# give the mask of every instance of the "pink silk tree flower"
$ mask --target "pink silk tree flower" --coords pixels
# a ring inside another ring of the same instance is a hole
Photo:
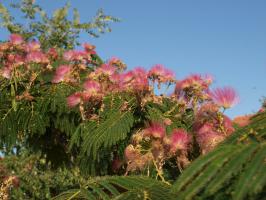
[[[121,59],[120,61],[120,59],[116,57],[113,57],[108,60],[108,65],[115,66],[118,70],[123,71],[126,69],[126,64],[123,63]]]
[[[47,53],[49,57],[51,57],[53,59],[57,59],[58,55],[58,53],[56,49],[57,48],[50,48]]]
[[[196,136],[196,140],[200,147],[202,154],[205,154],[212,150],[212,149],[225,139],[225,135],[222,133],[214,131],[214,128],[212,124],[208,123],[206,123],[197,131]]]
[[[170,145],[171,149],[172,152],[176,152],[178,150],[184,150],[188,149],[188,147],[190,140],[189,134],[183,129],[174,129],[172,133],[170,141],[171,141]]]
[[[75,52],[73,50],[69,50],[69,51],[64,52],[63,57],[66,61],[71,61],[73,59]]]
[[[89,55],[88,54],[88,53],[84,51],[70,50],[68,51],[66,51],[63,56],[63,58],[67,61],[80,61],[84,59],[87,59]]]
[[[70,107],[74,107],[80,103],[81,102],[81,98],[82,94],[79,92],[77,92],[73,94],[68,97],[67,98],[67,105]]]
[[[109,65],[117,65],[121,64],[122,61],[118,58],[117,57],[113,57],[109,59],[108,62]]]
[[[183,90],[189,88],[196,88],[204,90],[208,90],[209,85],[213,82],[213,77],[211,75],[207,75],[203,76],[199,74],[193,74],[182,80],[177,82],[176,85],[175,89],[175,93],[178,94]]]
[[[0,72],[0,75],[7,79],[10,79],[11,77],[11,71],[12,71],[10,67],[3,67]]]
[[[100,82],[99,84],[97,81],[91,80],[87,80],[84,84],[83,86],[87,95],[91,96],[95,96],[96,95],[100,92],[101,88]]]
[[[261,113],[265,112],[265,108],[263,107],[261,108],[260,108],[258,112]]]
[[[163,81],[162,79],[163,82],[174,81],[175,80],[175,76],[174,72],[168,69],[165,69],[163,77]]]
[[[148,90],[149,85],[148,81],[148,77],[146,72],[144,68],[140,67],[136,67],[132,72],[133,72],[133,79],[131,83],[132,88],[137,91]]]
[[[134,147],[131,143],[129,146],[127,146],[124,152],[125,157],[127,161],[134,161],[134,160],[139,158],[141,156],[140,152],[136,149]]]
[[[59,66],[56,70],[55,75],[52,81],[52,83],[58,83],[63,81],[67,74],[69,74],[71,71],[71,67],[67,65],[63,65]]]
[[[88,43],[84,43],[83,46],[85,50],[88,54],[96,54],[95,50],[93,49],[97,48],[95,46]]]
[[[151,137],[162,139],[165,135],[165,129],[161,124],[157,123],[152,123],[151,126],[144,130],[144,135],[147,136],[153,136]]]
[[[121,75],[121,81],[124,83],[128,83],[133,80],[134,76],[134,73],[131,71],[129,71]]]
[[[171,70],[167,69],[162,65],[161,64],[157,64],[155,65],[149,70],[148,74],[149,78],[153,79],[151,80],[156,80],[156,79],[160,82],[169,82],[174,80],[174,74]]]
[[[116,70],[115,67],[114,67],[110,65],[104,64],[102,65],[98,68],[96,69],[95,73],[98,74],[103,74],[110,77],[110,76],[114,74]]]
[[[236,92],[233,88],[229,87],[225,87],[223,88],[218,88],[211,92],[211,96],[213,100],[217,105],[222,107],[226,109],[231,107],[233,106],[239,102],[239,98]]]
[[[10,42],[14,45],[19,45],[23,43],[24,41],[23,37],[21,35],[17,34],[11,34],[9,38]]]
[[[232,120],[228,117],[225,115],[223,115],[223,125],[225,130],[225,134],[228,135],[232,134],[235,130],[233,126]]]
[[[237,124],[239,127],[243,127],[249,125],[250,123],[250,118],[254,115],[250,114],[248,115],[238,116],[233,119],[233,123]]]
[[[45,54],[41,52],[37,51],[35,52],[31,52],[27,54],[26,58],[27,62],[40,63],[48,63],[49,61]]]
[[[40,51],[41,46],[39,42],[35,41],[30,41],[32,42],[27,43],[26,47],[26,51],[29,52]]]

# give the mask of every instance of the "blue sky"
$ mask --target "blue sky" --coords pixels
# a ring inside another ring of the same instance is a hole
[[[173,70],[176,74],[177,79],[181,79],[192,73],[212,74],[215,78],[214,87],[223,86],[232,86],[238,91],[240,98],[240,103],[226,113],[232,117],[257,111],[260,107],[259,99],[266,95],[266,0],[210,0],[136,0],[132,1],[118,0],[72,0],[70,3],[80,11],[82,21],[89,20],[94,15],[98,8],[103,8],[106,13],[121,18],[122,22],[114,24],[112,24],[113,33],[106,34],[98,39],[94,39],[83,35],[81,39],[97,46],[97,52],[105,59],[115,56],[120,58],[131,68],[138,66],[142,66],[148,68],[157,63],[160,63]],[[40,4],[50,11],[64,5],[65,0],[35,0]],[[1,39],[6,38],[6,34],[0,30]]]

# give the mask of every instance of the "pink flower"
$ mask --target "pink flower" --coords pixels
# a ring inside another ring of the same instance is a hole
[[[161,64],[157,64],[153,66],[148,73],[149,78],[153,79],[151,80],[156,80],[156,79],[160,82],[166,82],[173,81],[174,79],[174,74],[171,70],[167,69],[162,65]]]
[[[121,75],[117,73],[113,74],[110,76],[110,81],[113,83],[117,84],[121,82]]]
[[[56,70],[55,75],[52,81],[53,83],[57,83],[62,82],[67,74],[69,74],[70,70],[71,72],[71,67],[67,65],[63,65],[59,66]]]
[[[225,115],[223,115],[223,125],[225,130],[225,134],[228,135],[232,134],[235,130],[232,123],[231,119]]]
[[[3,67],[0,72],[1,75],[5,78],[10,79],[11,77],[11,68],[9,67]]]
[[[37,51],[35,52],[31,52],[28,54],[27,54],[26,58],[27,62],[40,63],[48,63],[49,61],[45,54],[41,52]]]
[[[98,74],[103,74],[109,76],[109,77],[114,74],[116,69],[115,68],[115,67],[105,64],[102,65],[98,68],[96,69],[95,73]]]
[[[186,150],[188,147],[189,141],[190,143],[190,138],[188,134],[185,130],[181,129],[175,129],[172,134],[171,137],[171,144],[170,142],[171,150],[172,152],[176,152],[178,150]]]
[[[213,100],[217,105],[225,108],[229,108],[233,106],[239,102],[239,98],[236,92],[233,88],[229,87],[226,87],[222,88],[218,88],[211,92],[211,96]]]
[[[121,61],[120,59],[116,57],[111,57],[113,58],[109,59],[108,64],[113,65],[118,65],[122,62]]]
[[[239,127],[243,127],[249,125],[250,123],[250,118],[254,115],[249,114],[251,115],[248,115],[238,116],[233,119],[233,123],[237,124]]]
[[[133,79],[131,83],[132,88],[135,90],[139,91],[148,90],[149,85],[146,70],[141,67],[137,67],[132,71],[133,75]]]
[[[90,96],[94,96],[99,94],[97,93],[99,93],[101,89],[101,85],[97,82],[93,80],[87,80],[84,84],[83,86],[85,90],[87,95]]]
[[[182,90],[189,88],[195,88],[204,89],[208,89],[209,85],[211,84],[213,80],[212,76],[208,75],[203,76],[199,74],[192,74],[185,79],[177,82],[176,84],[175,93],[179,93]]]
[[[124,83],[127,83],[133,80],[134,76],[134,75],[133,71],[128,71],[130,72],[127,72],[121,75],[121,79],[123,80],[120,80]]]
[[[261,113],[265,112],[265,108],[263,107],[261,108],[260,108],[258,112]]]
[[[86,52],[90,54],[96,54],[95,50],[94,52],[95,46],[88,43],[84,43],[83,46]]]
[[[162,139],[165,135],[165,129],[161,124],[157,123],[153,123],[150,127],[144,130],[144,135],[149,136],[153,136],[151,137]]]
[[[165,68],[164,74],[163,78],[164,77],[163,81],[164,80],[163,82],[169,81],[173,81],[175,79],[175,75],[174,72],[170,71],[172,70],[166,69]]]
[[[19,45],[23,43],[24,41],[22,36],[18,34],[11,34],[9,39],[12,44],[15,45]]]
[[[206,123],[198,130],[196,135],[196,139],[200,147],[203,154],[205,154],[210,151],[221,142],[225,139],[225,136],[221,133],[214,131],[214,128],[212,124],[208,123]]]
[[[77,105],[81,102],[81,93],[77,92],[73,94],[68,97],[67,98],[67,105],[70,107],[75,107]]]
[[[130,144],[130,145],[126,147],[124,154],[127,161],[134,161],[134,160],[139,158],[141,155],[139,151],[135,149],[133,145]]]
[[[30,41],[32,42],[27,43],[26,47],[26,51],[29,52],[40,51],[41,46],[39,42],[35,41]]]
[[[84,51],[68,50],[70,51],[66,51],[63,56],[66,61],[81,61],[81,60],[89,58],[88,57],[88,53]]]
[[[52,59],[56,59],[58,56],[57,50],[54,48],[50,48],[47,53],[48,53],[48,54]]]
[[[112,57],[112,58],[108,60],[108,65],[114,66],[118,69],[122,71],[126,69],[126,65],[118,58],[116,57]]]
[[[69,50],[69,51],[64,52],[63,57],[66,61],[71,61],[73,59],[74,55],[74,51],[73,50]]]

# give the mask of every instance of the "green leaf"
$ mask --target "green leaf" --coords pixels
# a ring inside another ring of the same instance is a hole
[[[256,185],[256,183],[261,182],[265,182],[265,180],[262,181],[262,178],[265,177],[266,171],[266,165],[265,161],[266,157],[266,143],[264,143],[264,144],[260,146],[260,148],[257,153],[253,156],[253,159],[249,162],[245,168],[244,172],[242,173],[234,187],[234,189],[232,195],[234,200],[241,200],[245,198],[248,194],[255,193],[255,191],[250,190],[255,187],[256,188],[260,191],[265,185],[259,185],[261,186]],[[258,176],[262,174],[262,176]],[[259,173],[257,172],[260,171]]]

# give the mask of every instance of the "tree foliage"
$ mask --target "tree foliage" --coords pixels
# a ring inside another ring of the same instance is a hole
[[[73,16],[69,16],[70,3],[68,3],[64,6],[54,11],[54,12],[50,17],[42,7],[37,4],[32,0],[23,0],[18,3],[11,3],[10,6],[15,9],[19,10],[24,19],[30,23],[20,23],[16,21],[16,20],[2,3],[0,3],[0,14],[2,21],[1,26],[7,28],[9,32],[23,35],[27,39],[34,38],[38,40],[44,46],[41,46],[45,49],[52,47],[56,47],[68,49],[73,49],[75,46],[80,44],[78,40],[80,33],[84,31],[91,36],[95,37],[99,37],[100,34],[111,31],[109,24],[111,22],[118,22],[120,19],[105,14],[103,10],[101,9],[98,10],[95,17],[89,22],[81,22],[79,12],[75,7],[73,10]]]
[[[0,152],[5,157],[0,159],[0,194],[2,199],[61,199],[213,199],[260,199],[265,196],[265,163],[266,115],[263,107],[257,114],[233,121],[223,112],[238,101],[237,93],[230,87],[211,89],[213,78],[208,75],[193,74],[181,80],[176,80],[173,72],[158,63],[148,70],[138,67],[128,71],[120,59],[114,57],[104,62],[97,54],[95,46],[85,43],[82,50],[75,50],[74,46],[79,45],[78,39],[79,33],[84,30],[93,35],[96,29],[101,33],[108,29],[108,22],[117,20],[100,12],[92,22],[80,23],[78,12],[74,10],[74,19],[70,21],[68,16],[69,4],[57,10],[49,17],[40,6],[29,0],[25,0],[11,6],[20,9],[29,22],[27,27],[17,23],[4,6],[0,4],[2,25],[12,33],[8,41],[3,41],[0,46]],[[170,90],[171,95],[165,95]]]

